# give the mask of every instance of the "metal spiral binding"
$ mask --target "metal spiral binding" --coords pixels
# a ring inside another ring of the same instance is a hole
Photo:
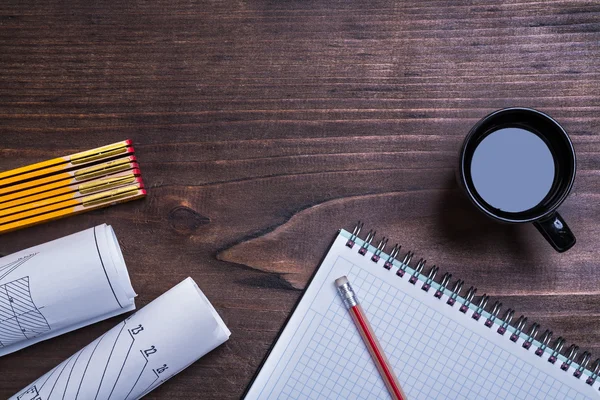
[[[346,244],[347,247],[352,248],[355,244],[355,242],[360,232],[363,227],[363,223],[359,221],[358,223],[353,230],[351,236],[348,240]]]
[[[531,348],[532,344],[535,339],[537,332],[539,328],[539,324],[535,322],[534,322],[530,328],[530,330],[527,338],[523,344],[522,347],[528,350]]]
[[[367,234],[366,238],[364,240],[363,244],[359,250],[358,253],[364,256],[365,255],[367,251],[369,246],[374,238],[376,231],[372,230],[370,230]]]
[[[430,270],[428,274],[427,278],[421,289],[425,291],[426,292],[428,292],[431,286],[431,284],[434,280],[437,273],[439,269],[438,267],[434,265]]]
[[[587,378],[586,383],[589,385],[593,385],[598,377],[600,372],[600,358],[599,358],[594,361],[591,371],[591,376]]]
[[[414,271],[412,275],[409,279],[409,283],[413,284],[413,285],[418,281],[418,277],[421,273],[423,269],[426,262],[427,261],[422,258],[421,258],[414,269]]]
[[[451,279],[452,276],[453,275],[447,272],[444,275],[440,284],[440,288],[438,289],[434,295],[435,298],[441,299],[441,298],[445,291]]]
[[[391,251],[387,260],[384,265],[384,266],[387,270],[391,269],[396,258],[401,248],[400,244],[396,244]]]
[[[511,333],[510,340],[516,343],[518,340],[522,331],[526,325],[527,321],[527,318],[522,315],[521,315],[517,321],[516,325],[515,326],[515,330],[512,334]]]
[[[376,263],[380,260],[380,256],[384,249],[387,244],[388,240],[387,238],[383,237],[378,244],[376,249],[371,258],[372,261]]]
[[[535,354],[540,357],[543,355],[551,340],[553,333],[552,331],[548,330],[546,330],[543,335],[541,340],[540,341],[540,347],[536,350]]]
[[[567,351],[568,351],[568,353],[566,361],[562,364],[560,368],[564,371],[567,371],[577,355],[578,351],[579,351],[579,347],[575,345],[571,345]]]
[[[459,309],[462,313],[466,313],[469,308],[470,303],[471,305],[472,300],[474,297],[477,290],[477,289],[472,286],[471,286],[468,291],[465,297],[465,300],[463,304]]]
[[[412,259],[414,255],[415,254],[409,251],[405,256],[402,262],[400,267],[396,273],[398,276],[403,277],[409,264]]]
[[[481,315],[485,308],[489,300],[489,295],[488,297],[485,293],[480,299],[475,312],[473,313],[472,318],[478,321],[480,319]]]
[[[498,316],[502,306],[502,302],[496,301],[490,314],[490,316],[486,321],[484,325],[489,328],[493,327],[494,322]]]
[[[564,347],[565,341],[562,337],[559,337],[556,341],[554,345],[554,348],[552,352],[550,357],[548,359],[549,362],[553,364],[555,363],[563,347]]]
[[[448,305],[452,306],[454,305],[459,294],[464,284],[464,281],[459,279],[455,283],[449,298],[447,301]]]
[[[499,328],[498,327],[497,333],[504,335],[513,318],[514,314],[514,310],[510,308],[506,310],[505,315]]]
[[[591,353],[585,350],[581,357],[581,359],[578,366],[573,374],[573,376],[574,376],[579,379],[582,376],[583,372],[587,366],[591,357]]]
[[[562,337],[557,338],[553,345],[549,345],[552,339],[553,332],[546,329],[539,340],[539,346],[534,353],[541,358],[545,354],[547,349],[550,353],[548,362],[555,364],[566,342]],[[521,315],[515,324],[511,335],[510,340],[516,343],[520,337],[524,339],[522,347],[527,350],[531,348],[536,338],[540,325],[535,322],[529,327],[528,335],[524,333],[527,323],[527,317]],[[591,353],[585,350],[581,355],[574,371],[573,376],[579,379],[587,369],[589,376],[586,380],[587,385],[594,385],[600,376],[600,358],[596,359],[588,369]],[[503,304],[496,300],[484,324],[489,329],[496,323],[500,327],[496,330],[501,336],[505,334],[512,321],[515,311],[510,308],[506,310],[503,318],[498,318]],[[451,290],[448,289],[453,275],[447,272],[443,276],[433,297],[441,299],[444,294],[448,295],[447,305],[454,306],[465,282],[459,279],[455,281]],[[372,255],[371,260],[376,263],[380,260],[382,255],[387,257],[384,268],[391,271],[400,253],[401,246],[397,243],[388,254],[383,253],[389,238],[383,237],[375,248]],[[565,360],[560,367],[562,371],[568,371],[578,355],[579,347],[573,344],[568,348]],[[439,269],[434,264],[423,279],[422,291],[428,292],[434,282]],[[489,301],[489,297],[485,294],[480,297],[471,317],[478,321],[482,316]],[[400,263],[395,275],[403,278],[414,256],[414,252],[408,251]],[[463,298],[463,302],[459,310],[466,315],[475,296],[477,289],[471,286]],[[416,284],[422,274],[426,261],[422,257],[417,263],[409,279],[410,284]],[[376,234],[375,230],[369,230],[358,253],[365,256]],[[359,222],[353,230],[346,244],[348,248],[353,248],[364,224]]]

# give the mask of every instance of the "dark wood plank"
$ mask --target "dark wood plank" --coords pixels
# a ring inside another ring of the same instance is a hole
[[[148,199],[4,235],[0,240],[0,254],[9,253],[105,222],[116,229],[141,307],[187,276],[194,277],[234,332],[230,341],[149,395],[148,399],[239,398],[338,227],[349,229],[359,219],[437,265],[523,313],[599,356],[600,317],[596,306],[600,298],[597,245],[600,196],[600,5],[594,1],[371,1],[210,2],[182,0],[122,3],[109,1],[8,1],[0,3],[0,166],[2,170],[132,137],[149,191]],[[469,128],[491,110],[514,105],[534,107],[553,115],[570,133],[578,154],[578,175],[572,195],[560,209],[579,239],[575,248],[564,254],[553,253],[531,226],[498,226],[475,213],[457,189],[453,177],[458,147]],[[117,323],[117,317],[0,358],[0,397],[5,399]]]

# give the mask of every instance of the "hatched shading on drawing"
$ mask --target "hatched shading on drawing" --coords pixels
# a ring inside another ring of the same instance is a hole
[[[51,330],[45,318],[32,300],[29,284],[29,276],[25,277],[0,285],[0,348],[7,346],[25,339],[31,339]]]

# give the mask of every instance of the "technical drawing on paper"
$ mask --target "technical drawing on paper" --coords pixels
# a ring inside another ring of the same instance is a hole
[[[28,255],[10,263],[5,265],[0,266],[0,280],[1,280],[16,269],[28,261],[36,255],[38,253],[34,253],[29,255]]]
[[[89,398],[100,399],[127,400],[136,399],[158,386],[162,381],[159,376],[169,369],[166,364],[159,363],[160,367],[152,369],[148,367],[149,361],[158,351],[157,346],[135,343],[145,336],[144,327],[140,324],[128,327],[130,320],[126,320],[72,356],[64,362],[29,386],[25,392],[21,394],[18,400],[42,400],[85,399]]]
[[[1,285],[0,286],[0,348],[2,348],[23,340],[34,338],[46,332],[51,330],[46,319],[34,303],[31,296],[29,285],[29,275]]]

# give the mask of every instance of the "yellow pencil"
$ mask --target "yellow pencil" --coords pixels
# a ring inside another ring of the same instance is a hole
[[[59,208],[55,204],[52,210],[48,209],[44,214],[37,214],[37,211],[30,216],[24,216],[28,213],[21,213],[22,218],[11,222],[0,224],[0,233],[5,233],[46,222],[108,206],[141,198],[146,195],[146,191],[141,184],[135,184],[105,192],[93,194],[82,198],[58,204]]]
[[[138,189],[143,189],[143,183],[139,182],[133,185],[130,185],[117,189],[79,198],[73,198],[67,199],[58,203],[52,204],[37,208],[11,214],[0,218],[0,230],[2,225],[19,220],[33,217],[34,216],[69,207],[78,205],[90,201],[90,197],[97,196],[100,198],[116,191],[125,190],[127,191],[133,188]]]
[[[13,185],[5,187],[0,187],[0,202],[4,202],[32,194],[24,190],[51,183],[62,182],[59,187],[64,185],[62,181],[69,180],[69,184],[73,181],[80,182],[108,175],[113,173],[125,171],[133,168],[137,168],[137,160],[135,156],[129,156],[81,169],[68,171]],[[16,192],[16,195],[6,196],[5,195]]]
[[[70,174],[67,174],[69,177],[60,179],[58,181],[40,185],[7,194],[0,195],[0,209],[11,207],[29,202],[38,200],[49,197],[53,195],[67,193],[70,186],[74,186],[80,183],[87,182],[92,179],[96,179],[96,177],[90,177],[85,175],[76,177],[77,179]],[[137,169],[138,165],[136,162],[130,162],[129,167],[137,171],[136,175],[140,175],[139,169]],[[122,173],[115,174],[109,171],[104,176],[117,176]],[[112,165],[115,166],[114,162]],[[37,195],[38,197],[33,197]]]
[[[64,201],[79,198],[87,195],[104,191],[136,183],[142,183],[140,175],[139,169],[135,169],[130,171],[113,175],[79,184],[66,186],[58,189],[45,192],[36,195],[25,197],[12,201],[0,204],[4,208],[0,210],[0,217],[23,212],[29,210],[47,206]]]
[[[92,163],[120,155],[132,154],[134,151],[130,140],[124,141],[105,146],[64,157],[57,158],[26,166],[7,171],[0,173],[0,187],[14,184],[23,181],[60,172]]]

